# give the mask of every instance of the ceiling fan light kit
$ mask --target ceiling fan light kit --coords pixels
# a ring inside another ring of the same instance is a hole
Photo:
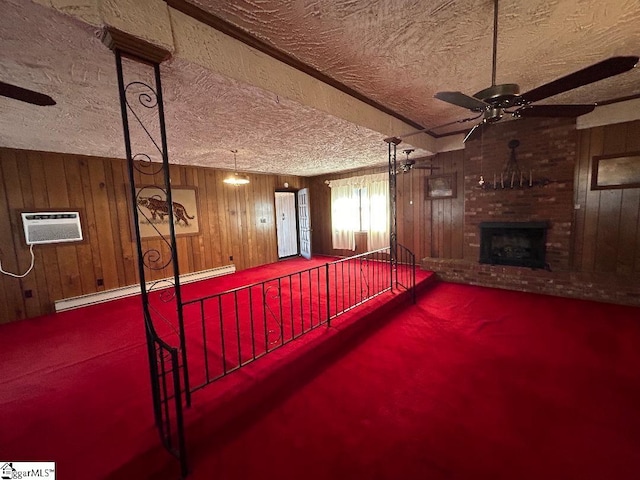
[[[494,0],[493,58],[492,71],[492,82],[491,86],[478,92],[472,96],[456,91],[437,92],[434,96],[438,99],[470,110],[479,113],[482,118],[481,122],[473,126],[463,141],[468,141],[476,131],[479,125],[499,122],[507,114],[515,118],[526,117],[555,117],[574,118],[594,110],[598,103],[586,104],[568,104],[530,105],[533,103],[585,85],[599,81],[628,71],[634,68],[639,60],[639,56],[620,56],[612,57],[540,86],[521,94],[519,86],[513,83],[495,84],[496,72],[498,20],[498,0]]]
[[[409,157],[411,153],[415,151],[414,149],[404,149],[403,152],[406,156],[406,157],[403,163],[399,165],[397,170],[393,172],[396,176],[399,173],[410,173],[414,169],[422,169],[431,171],[440,169],[440,167],[432,165],[431,163],[418,163],[417,160],[423,160],[431,158],[429,157],[423,157],[419,159],[410,159]]]

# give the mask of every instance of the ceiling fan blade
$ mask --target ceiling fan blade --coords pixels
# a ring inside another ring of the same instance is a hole
[[[472,110],[479,111],[483,110],[489,105],[484,102],[480,100],[473,97],[467,95],[461,92],[438,92],[433,96],[440,100],[465,108]]]
[[[49,106],[57,104],[52,98],[44,94],[10,84],[0,81],[0,96],[4,96],[9,98],[40,106]]]
[[[563,77],[533,89],[521,95],[521,99],[526,103],[531,103],[562,93],[566,91],[623,73],[630,70],[635,67],[639,60],[639,56],[619,56],[610,58]]]
[[[567,117],[572,118],[592,112],[596,106],[595,104],[572,104],[568,105],[530,105],[522,107],[513,112],[513,117]]]

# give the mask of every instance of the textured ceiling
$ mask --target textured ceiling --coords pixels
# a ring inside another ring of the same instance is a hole
[[[467,111],[432,98],[439,90],[459,90],[471,95],[491,84],[493,1],[325,0],[284,2],[280,0],[192,0],[191,2],[415,122],[431,127],[470,116]],[[386,155],[385,132],[376,132],[252,86],[224,77],[177,57],[162,65],[169,150],[171,162],[226,168],[233,167],[232,149],[238,149],[238,168],[249,171],[301,175],[313,175],[385,163]],[[0,80],[49,94],[58,101],[55,107],[36,107],[0,97],[0,146],[124,158],[124,151],[113,54],[99,41],[97,28],[27,0],[0,0]],[[519,83],[522,92],[613,55],[640,55],[640,0],[501,0],[500,5],[497,68],[497,83]],[[630,72],[559,95],[541,103],[586,103],[640,94],[640,67]]]
[[[226,2],[214,0],[188,0],[193,4],[251,33],[262,40],[412,120],[429,128],[466,117],[469,112],[434,99],[433,95],[440,90],[459,91],[472,95],[492,84],[493,0],[435,0],[431,1],[411,0],[306,0],[286,2],[279,0],[237,0]],[[640,1],[633,0],[500,0],[499,7],[496,83],[518,83],[523,92],[614,55],[640,55]],[[539,103],[589,103],[640,94],[640,67],[631,72],[559,95]]]
[[[212,73],[199,66],[176,58],[162,64],[161,68],[170,159],[174,163],[233,169],[234,159],[231,149],[236,149],[238,170],[308,176],[387,163],[387,148],[381,134],[249,85]],[[46,93],[58,101],[54,107],[38,107],[0,96],[0,146],[121,158],[125,158],[114,55],[100,42],[98,30],[44,7],[21,0],[0,0],[0,37],[2,41],[0,52],[0,80]],[[138,70],[142,79],[151,72],[131,63],[124,71]]]

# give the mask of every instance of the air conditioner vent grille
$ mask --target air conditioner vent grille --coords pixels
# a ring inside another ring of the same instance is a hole
[[[23,223],[26,243],[29,245],[81,241],[83,238],[79,212],[30,212],[21,214]]]

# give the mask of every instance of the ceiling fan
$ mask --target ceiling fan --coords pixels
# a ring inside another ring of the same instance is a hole
[[[399,167],[399,171],[402,171],[404,173],[409,173],[413,169],[423,169],[432,171],[440,168],[440,167],[425,163],[418,163],[423,160],[427,161],[431,161],[431,157],[423,157],[416,159],[410,159],[409,157],[412,152],[414,152],[414,149],[404,149],[402,153],[405,153],[406,157],[405,161]]]
[[[477,113],[483,119],[471,129],[464,139],[465,143],[481,125],[497,122],[506,114],[516,117],[576,117],[593,111],[597,104],[575,104],[531,105],[533,103],[564,92],[629,71],[636,66],[639,60],[639,56],[620,56],[612,57],[590,66],[540,86],[521,94],[518,84],[496,84],[497,35],[498,13],[498,0],[494,0],[493,62],[492,67],[492,85],[470,96],[458,91],[448,91],[435,93],[435,98],[470,110]]]
[[[56,102],[50,96],[31,90],[0,81],[0,96],[2,96],[39,106],[47,106],[56,105]]]

